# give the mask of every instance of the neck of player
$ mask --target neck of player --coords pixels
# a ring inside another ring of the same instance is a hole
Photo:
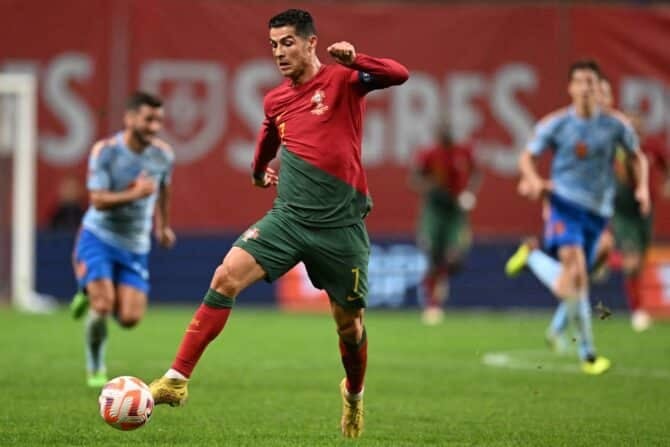
[[[138,139],[136,135],[130,130],[126,130],[124,133],[124,141],[128,148],[129,148],[134,152],[139,153],[143,152],[148,145]]]
[[[586,102],[580,103],[575,103],[575,111],[578,117],[587,119],[592,117],[596,113],[597,109],[597,105]]]
[[[318,58],[316,56],[312,58],[310,63],[306,65],[305,69],[297,76],[295,78],[291,78],[292,84],[295,86],[301,85],[309,81],[316,76],[322,65]]]

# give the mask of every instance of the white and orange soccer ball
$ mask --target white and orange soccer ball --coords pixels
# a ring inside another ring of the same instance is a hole
[[[115,428],[126,431],[136,429],[148,422],[152,414],[154,406],[154,401],[148,386],[140,379],[130,376],[120,376],[109,381],[102,389],[98,400],[100,415],[108,424]]]

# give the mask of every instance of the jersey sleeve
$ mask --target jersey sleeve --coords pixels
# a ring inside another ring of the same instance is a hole
[[[87,187],[89,191],[102,190],[108,190],[111,184],[109,171],[108,167],[111,150],[99,144],[94,146],[89,157],[87,180]]]
[[[266,96],[264,103],[265,116],[258,135],[254,157],[252,165],[252,175],[259,178],[264,172],[271,160],[275,158],[281,142],[280,134],[271,117],[269,112],[270,106],[270,99]]]
[[[639,143],[637,135],[635,131],[629,122],[618,119],[617,120],[619,127],[620,125],[618,142],[628,153],[632,153],[639,150]]]
[[[175,156],[172,151],[166,155],[167,162],[166,163],[166,169],[161,179],[161,185],[171,185],[175,161]]]
[[[354,70],[350,76],[350,80],[358,89],[363,95],[373,90],[386,88],[391,86],[403,84],[409,77],[409,73],[406,67],[392,59],[372,57],[364,54],[358,53],[353,64],[349,67]]]
[[[536,125],[533,133],[527,145],[527,148],[530,153],[534,155],[538,155],[548,148],[554,149],[555,147],[554,133],[556,128],[557,119],[544,118]]]

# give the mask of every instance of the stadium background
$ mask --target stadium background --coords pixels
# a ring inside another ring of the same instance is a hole
[[[597,58],[612,81],[620,109],[642,111],[651,134],[670,140],[669,51],[670,9],[657,7],[506,4],[481,6],[460,4],[319,2],[294,5],[308,8],[316,17],[322,61],[329,61],[323,50],[330,41],[349,40],[362,52],[395,58],[409,67],[412,79],[403,87],[373,94],[369,98],[363,151],[376,208],[367,221],[374,243],[370,277],[372,305],[397,307],[416,303],[423,262],[412,242],[418,205],[417,198],[407,187],[407,166],[414,149],[430,140],[434,120],[444,108],[450,109],[459,138],[471,139],[486,173],[478,205],[472,216],[476,242],[465,272],[453,282],[452,306],[549,306],[555,302],[528,274],[511,287],[502,274],[502,264],[520,236],[541,231],[539,208],[515,195],[515,160],[537,118],[566,103],[566,68],[572,59],[588,56]],[[274,194],[250,187],[248,168],[262,111],[262,95],[280,80],[266,43],[267,18],[286,6],[283,2],[78,0],[54,2],[4,0],[0,29],[12,39],[0,39],[0,70],[36,72],[39,80],[39,123],[37,291],[65,299],[75,290],[69,260],[73,233],[49,231],[47,223],[58,201],[59,185],[72,176],[84,182],[87,153],[93,141],[120,129],[124,97],[137,87],[160,93],[166,101],[166,139],[175,146],[178,162],[174,177],[173,224],[180,240],[174,252],[154,250],[151,261],[153,302],[200,300],[213,270],[234,239],[269,208]],[[270,304],[282,297],[308,294],[298,273],[282,284],[259,284],[245,292],[242,304]],[[617,275],[592,294],[615,307],[624,304]],[[658,239],[670,238],[670,206],[659,206],[655,229]]]

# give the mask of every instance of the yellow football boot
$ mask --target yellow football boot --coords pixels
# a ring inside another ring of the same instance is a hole
[[[604,373],[611,368],[611,361],[606,358],[601,356],[597,356],[592,362],[588,361],[582,361],[581,368],[584,373],[591,375],[600,375]]]
[[[163,404],[167,404],[173,407],[182,406],[185,404],[188,397],[188,390],[187,388],[188,380],[172,379],[166,377],[162,377],[151,382],[149,386],[155,405]]]
[[[340,388],[342,399],[342,411],[341,426],[342,434],[348,438],[356,438],[360,436],[363,430],[364,422],[363,399],[363,394],[361,393],[355,396],[350,395],[346,388],[346,377],[340,384]]]

